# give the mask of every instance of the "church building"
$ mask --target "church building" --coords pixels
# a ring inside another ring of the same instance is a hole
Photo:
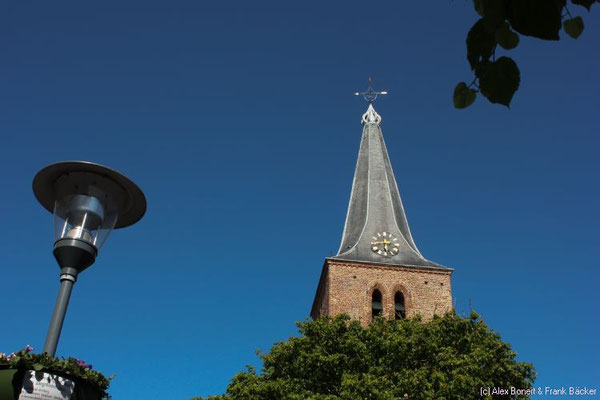
[[[362,118],[363,130],[342,239],[337,255],[325,259],[311,311],[311,318],[346,314],[365,325],[371,322],[375,316],[381,315],[390,318],[401,319],[419,314],[427,321],[435,314],[442,315],[452,309],[451,282],[452,269],[427,260],[419,251],[411,234],[381,130],[381,116],[373,109],[372,101],[378,95],[386,92],[374,92],[369,86],[369,92],[362,93],[369,102],[368,109]],[[370,91],[371,97],[366,96]]]

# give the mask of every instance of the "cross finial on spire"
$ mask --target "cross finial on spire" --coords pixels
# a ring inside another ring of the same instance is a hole
[[[374,90],[372,87],[372,81],[370,76],[368,80],[369,85],[367,90],[363,92],[355,92],[354,94],[357,96],[363,96],[364,99],[370,104],[374,102],[380,94],[381,95],[385,95],[389,93],[387,91],[383,91],[379,92]]]

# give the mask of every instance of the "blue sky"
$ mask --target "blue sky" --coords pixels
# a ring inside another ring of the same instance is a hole
[[[125,173],[143,189],[148,199],[148,214],[134,227],[112,232],[94,265],[81,275],[75,287],[57,354],[84,359],[106,374],[116,374],[110,389],[114,399],[181,399],[223,392],[230,378],[247,364],[260,365],[254,350],[267,351],[273,343],[296,334],[295,321],[307,319],[324,258],[339,247],[361,132],[360,118],[367,106],[351,93],[366,89],[367,76],[391,94],[376,104],[413,236],[425,258],[455,268],[451,286],[458,312],[468,312],[470,303],[518,354],[518,358],[536,365],[539,386],[598,386],[600,375],[600,313],[599,145],[598,12],[572,6],[571,13],[584,16],[586,29],[581,38],[549,43],[521,36],[520,47],[508,53],[520,64],[522,82],[509,110],[480,99],[467,110],[453,110],[451,96],[455,83],[472,79],[465,55],[465,35],[477,18],[470,1],[426,2],[240,2],[174,2],[4,2],[0,7],[0,170],[2,184],[0,250],[0,299],[5,303],[0,332],[1,351],[10,352],[30,344],[41,351],[57,291],[59,271],[52,256],[52,219],[32,195],[31,182],[37,170],[56,161],[80,159],[101,163]]]

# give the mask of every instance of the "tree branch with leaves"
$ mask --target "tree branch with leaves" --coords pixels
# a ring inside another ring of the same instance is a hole
[[[453,99],[455,108],[465,108],[473,104],[479,92],[492,103],[504,105],[508,107],[520,83],[520,72],[516,62],[511,57],[505,56],[495,57],[498,46],[505,50],[511,50],[518,46],[520,39],[519,34],[546,40],[560,41],[559,32],[562,28],[567,35],[576,40],[584,31],[584,24],[581,16],[572,16],[565,0],[474,0],[474,8],[481,17],[472,27],[467,35],[467,59],[475,77],[469,85],[464,82],[458,83],[454,90]],[[589,12],[592,5],[600,0],[571,0],[572,4],[585,7]]]

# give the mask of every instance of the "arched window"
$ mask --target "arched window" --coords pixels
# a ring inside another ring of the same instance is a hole
[[[401,319],[405,319],[406,315],[405,302],[403,293],[399,291],[397,292],[396,292],[394,301],[395,305],[395,319],[397,320]]]
[[[372,294],[372,318],[374,318],[377,316],[382,315],[383,310],[382,303],[382,296],[381,292],[377,289],[375,289]]]

